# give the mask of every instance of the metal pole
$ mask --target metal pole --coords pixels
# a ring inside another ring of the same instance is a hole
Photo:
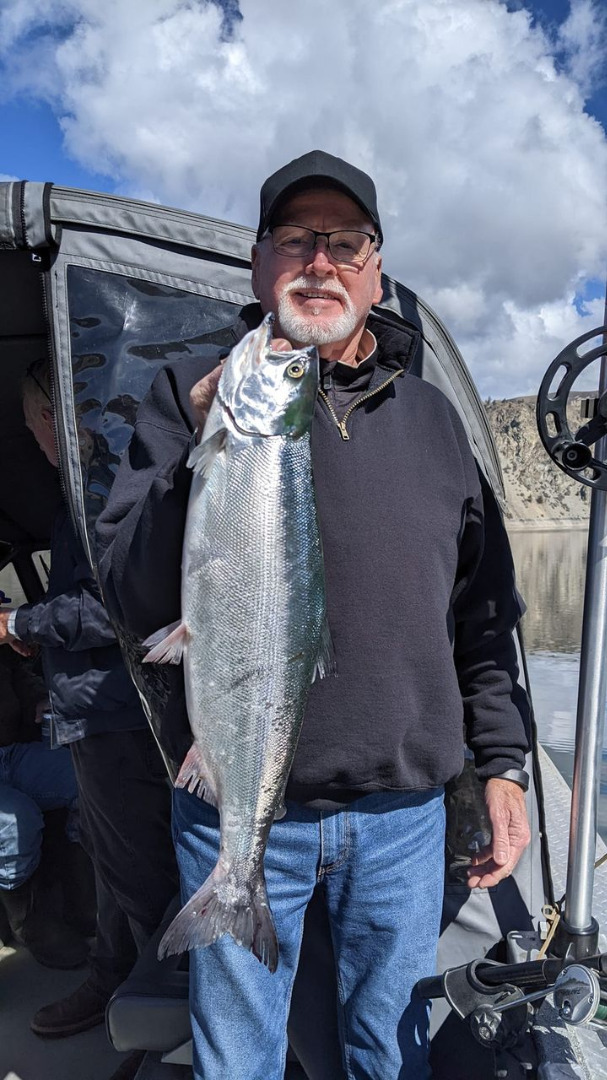
[[[607,491],[593,489],[591,500],[577,714],[575,752],[567,878],[564,918],[568,932],[587,934],[596,923],[592,917],[592,903],[598,815],[598,801],[607,687]],[[604,356],[601,362],[599,397],[607,388],[607,364]],[[595,458],[604,460],[607,453],[607,437],[595,446]]]

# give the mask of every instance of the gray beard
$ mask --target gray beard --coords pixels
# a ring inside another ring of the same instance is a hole
[[[335,343],[349,338],[354,332],[357,326],[358,318],[356,311],[350,308],[344,310],[341,315],[328,324],[319,324],[315,319],[296,314],[293,310],[288,293],[281,296],[278,305],[278,320],[281,330],[290,341],[302,345],[314,345],[318,346]]]

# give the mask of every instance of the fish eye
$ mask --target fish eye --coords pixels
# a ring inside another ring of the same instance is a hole
[[[303,364],[299,361],[292,361],[286,369],[286,373],[290,378],[297,379],[301,378],[305,372],[305,368]]]

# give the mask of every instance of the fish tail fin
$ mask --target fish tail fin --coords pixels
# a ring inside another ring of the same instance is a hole
[[[230,871],[218,863],[209,877],[173,920],[159,943],[158,959],[193,948],[210,945],[225,933],[230,934],[236,943],[250,950],[273,974],[276,970],[278,959],[278,941],[267,897],[265,882],[261,874],[251,888],[240,886],[231,879]]]

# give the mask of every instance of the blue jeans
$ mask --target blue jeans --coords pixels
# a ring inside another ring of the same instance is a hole
[[[13,889],[19,887],[33,874],[40,860],[42,834],[44,825],[43,812],[61,808],[72,810],[71,818],[75,819],[78,790],[70,753],[67,749],[51,750],[43,743],[33,742],[0,747],[0,889]],[[70,839],[77,839],[77,835],[70,835]]]
[[[213,945],[190,953],[190,1004],[194,1044],[194,1075],[199,1080],[283,1080],[287,1044],[287,1017],[301,943],[305,910],[315,886],[321,881],[325,891],[337,971],[339,1015],[345,1075],[351,1080],[426,1080],[430,1075],[428,1060],[428,1003],[411,993],[416,980],[434,973],[443,893],[444,843],[443,788],[424,793],[383,793],[370,795],[334,812],[316,811],[288,802],[286,817],[272,826],[265,858],[266,885],[280,945],[279,967],[273,975],[248,952],[226,935]],[[174,791],[174,835],[181,874],[183,900],[189,899],[215,865],[218,852],[218,815],[210,806],[184,790]]]

